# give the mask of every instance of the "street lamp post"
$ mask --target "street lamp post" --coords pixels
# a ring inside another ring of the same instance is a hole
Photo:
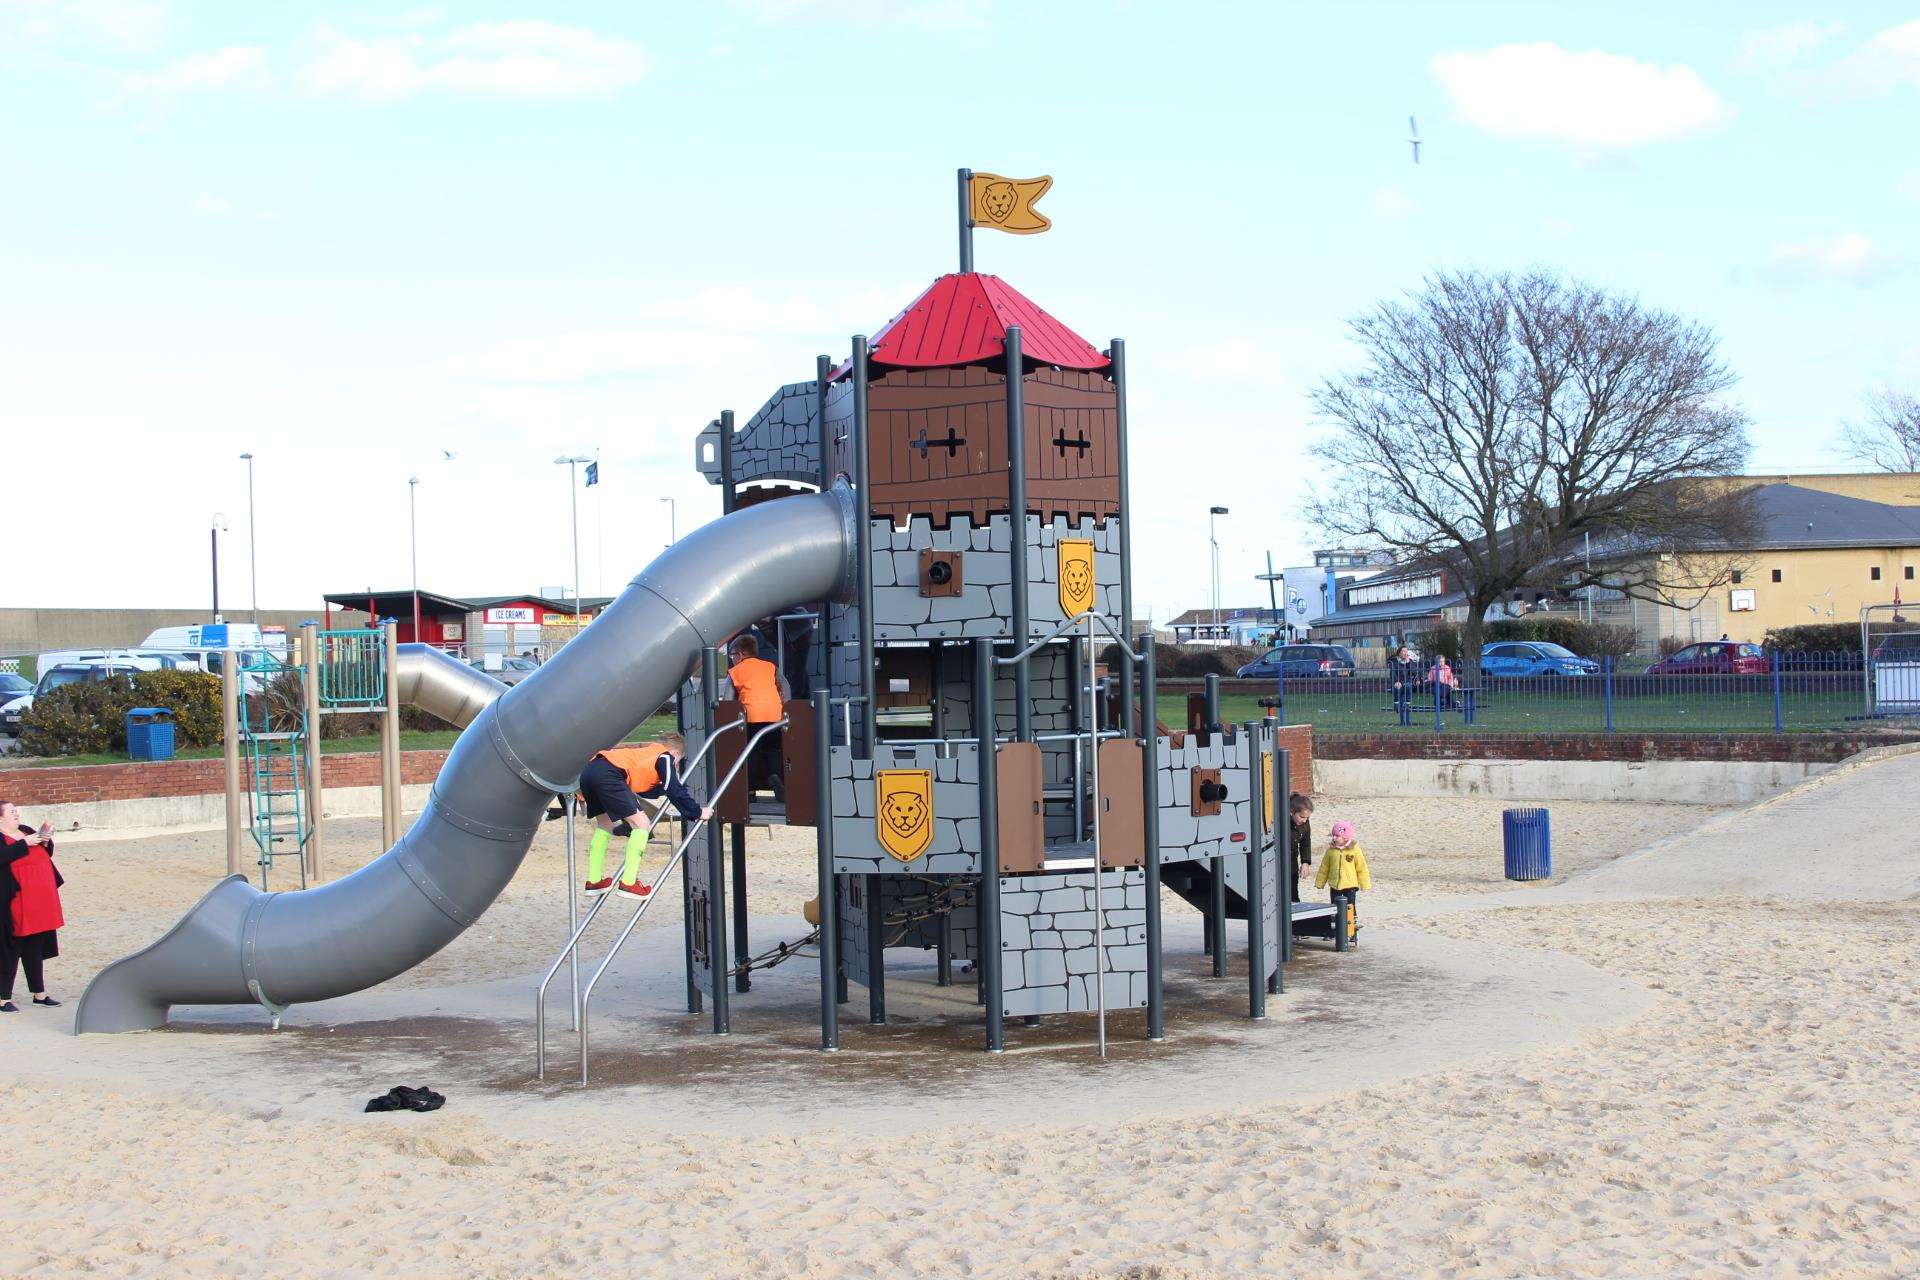
[[[556,464],[565,464],[569,466],[570,513],[572,540],[574,592],[574,635],[578,634],[581,614],[580,569],[577,506],[577,467],[581,464],[591,462],[593,458],[583,455],[566,455],[554,460]]]
[[[1209,521],[1209,531],[1213,617],[1213,623],[1217,640],[1221,624],[1220,585],[1220,560],[1216,526],[1217,517],[1229,514],[1227,506],[1210,506]]]
[[[677,505],[675,499],[670,496],[663,496],[659,500],[669,505],[669,512],[670,534],[668,546],[671,547],[677,539]]]
[[[218,623],[220,619],[219,592],[219,551],[218,534],[227,527],[224,514],[217,511],[212,517],[210,531],[212,602],[213,621]]]
[[[249,558],[250,588],[252,621],[257,631],[259,623],[257,584],[257,548],[255,510],[254,455],[249,451],[240,455],[241,459],[247,462],[248,488]]]
[[[416,494],[419,481],[417,476],[409,476],[409,493],[410,559],[412,607],[412,627],[411,638],[414,643],[421,643],[421,609],[418,585],[417,558],[417,511]]]

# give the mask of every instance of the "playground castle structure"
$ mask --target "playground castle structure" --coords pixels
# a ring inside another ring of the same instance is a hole
[[[697,436],[696,465],[720,491],[723,517],[670,546],[587,629],[511,690],[444,655],[403,645],[386,660],[414,674],[382,686],[464,727],[420,818],[384,855],[345,879],[296,893],[264,894],[230,875],[155,945],[104,969],[80,1002],[77,1031],[158,1027],[174,1004],[254,1003],[270,1011],[363,989],[417,964],[478,918],[518,868],[551,799],[573,797],[580,769],[676,694],[691,774],[716,816],[686,825],[653,880],[683,877],[687,1007],[727,1033],[734,998],[752,989],[745,830],[777,822],[817,831],[820,1046],[840,1047],[840,1007],[854,983],[867,990],[869,1022],[885,1021],[888,950],[934,949],[939,982],[971,963],[989,1051],[1004,1048],[1007,1020],[1093,1014],[1104,1053],[1108,1011],[1143,1008],[1148,1039],[1164,1037],[1162,887],[1203,908],[1215,976],[1226,974],[1229,918],[1245,919],[1248,1014],[1260,1018],[1301,932],[1347,940],[1330,906],[1293,904],[1284,828],[1290,766],[1273,721],[1221,724],[1216,695],[1183,732],[1159,722],[1151,635],[1127,636],[1132,599],[1125,343],[1097,350],[1003,281],[965,269],[941,278],[843,362],[819,356],[812,379],[780,387],[743,427],[724,412]],[[593,900],[539,985],[539,1067],[545,1074],[546,992],[571,964],[582,1081],[587,1077],[591,996],[655,901],[611,895]],[[754,624],[814,626],[810,645],[773,647],[809,696],[786,702],[779,724],[753,727],[719,692],[725,641]],[[749,795],[743,766],[756,741],[782,728],[783,791]],[[600,915],[628,914],[593,974],[580,981],[580,954]]]

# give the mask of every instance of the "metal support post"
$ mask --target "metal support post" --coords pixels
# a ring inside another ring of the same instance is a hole
[[[972,170],[962,167],[957,172],[959,253],[959,270],[963,275],[974,271],[973,259],[971,193]]]
[[[1247,917],[1249,1018],[1256,1020],[1264,1019],[1267,989],[1265,921],[1264,916],[1264,853],[1272,846],[1265,830],[1264,784],[1255,777],[1249,789],[1249,835],[1247,855]],[[1241,726],[1248,745],[1251,776],[1259,771],[1261,764],[1259,721],[1248,721]],[[1282,834],[1276,826],[1274,838]]]
[[[730,1033],[729,1004],[726,981],[728,966],[725,863],[722,823],[717,819],[706,824],[708,877],[708,918],[706,922],[711,983],[712,1029],[717,1036]],[[705,738],[711,740],[717,730],[714,698],[718,687],[719,649],[707,645],[702,651],[701,711]],[[710,807],[719,801],[720,774],[716,752],[708,752],[705,761],[706,802]]]
[[[1335,951],[1346,952],[1349,948],[1349,904],[1342,898],[1336,902],[1335,925]]]
[[[1209,742],[1216,741],[1225,732],[1221,718],[1220,695],[1220,676],[1216,673],[1209,673],[1204,678],[1204,730],[1209,737]]]
[[[976,963],[984,996],[986,1019],[986,1050],[1000,1053],[1004,1047],[1004,996],[1001,965],[1000,890],[998,838],[996,721],[993,696],[994,674],[993,642],[985,637],[974,640],[974,719],[978,763],[980,818],[980,876],[977,903],[978,925],[978,954]]]
[[[1605,709],[1605,732],[1611,734],[1615,731],[1614,722],[1614,662],[1611,655],[1603,657],[1603,689]]]
[[[1119,504],[1119,550],[1121,581],[1121,613],[1118,630],[1124,635],[1132,622],[1130,467],[1128,452],[1128,419],[1125,341],[1115,337],[1109,346],[1110,370],[1115,391],[1116,439],[1118,458]],[[1122,644],[1118,687],[1121,693],[1120,729],[1127,736],[1135,735],[1135,724],[1133,659]],[[1144,732],[1151,734],[1150,724]]]
[[[735,427],[733,410],[729,409],[721,412],[717,422],[719,437],[717,453],[721,479],[722,514],[730,514],[735,508],[733,464],[733,440]]]
[[[1272,817],[1279,875],[1277,890],[1279,906],[1277,914],[1280,931],[1280,938],[1269,940],[1268,945],[1277,948],[1277,961],[1267,987],[1269,994],[1281,994],[1284,989],[1284,967],[1293,955],[1292,908],[1298,869],[1291,849],[1290,804],[1280,798],[1291,795],[1291,752],[1280,747],[1276,736],[1273,760],[1276,784],[1274,789],[1275,803],[1281,808]]]
[[[863,878],[865,893],[869,1011],[869,1025],[884,1025],[886,1021],[885,1000],[885,916],[879,876],[870,875]]]
[[[1159,827],[1157,699],[1153,639],[1150,628],[1139,641],[1143,754],[1143,832],[1144,836],[1146,961],[1148,989],[1148,1039],[1155,1041],[1164,1039],[1164,992],[1162,959],[1161,870]]]
[[[734,956],[743,958],[751,955],[749,931],[747,888],[746,823],[731,823],[732,899]],[[743,969],[735,978],[735,990],[743,994],[751,989],[750,974]]]
[[[938,918],[936,941],[936,960],[937,964],[936,983],[937,987],[949,987],[953,985],[952,966],[952,917],[950,908],[941,912]]]
[[[1784,732],[1784,715],[1782,665],[1781,654],[1777,649],[1770,653],[1771,665],[1771,683],[1773,718],[1773,731],[1777,734]]]
[[[579,896],[581,885],[577,864],[577,795],[570,794],[565,797],[567,898],[568,906],[567,935],[570,939],[580,923]],[[576,1032],[579,1027],[580,1001],[579,946],[573,945],[570,953],[571,981],[571,1026]]]
[[[303,669],[302,690],[305,712],[307,737],[304,744],[306,775],[306,799],[309,829],[305,855],[305,875],[308,883],[317,883],[323,874],[322,821],[323,790],[322,783],[322,765],[321,658],[318,623],[308,621],[301,624],[302,661]]]
[[[1009,543],[1012,627],[1016,654],[1030,644],[1029,594],[1026,533],[1027,525],[1027,458],[1025,442],[1023,356],[1022,331],[1018,325],[1007,327],[1004,342],[1009,480]],[[1020,656],[1014,663],[1016,738],[1022,742],[1032,741],[1031,702],[1029,691],[1029,659]]]
[[[1226,976],[1226,910],[1225,855],[1210,858],[1211,882],[1207,917],[1211,939],[1211,974],[1215,979]]]
[[[862,731],[857,750],[862,758],[870,758],[875,744],[876,702],[874,635],[874,597],[868,401],[868,340],[864,334],[853,337],[852,376],[853,413],[852,446],[856,492],[857,588],[859,604],[859,695],[862,700]]]
[[[390,848],[398,842],[401,832],[402,810],[401,787],[399,682],[397,676],[397,624],[390,619],[381,624],[381,634],[385,707],[381,722],[383,842]]]
[[[831,720],[831,690],[822,686],[811,695],[814,718],[816,837],[820,983],[821,1050],[833,1051],[839,1048],[838,1011],[836,993],[839,972],[836,886],[834,873],[831,768],[832,727]]]
[[[695,964],[692,946],[693,932],[693,899],[691,879],[691,858],[683,858],[681,866],[683,903],[683,949],[686,966],[687,1007],[690,1014],[697,1014],[703,1010],[703,998],[694,976]]]
[[[234,649],[226,649],[221,652],[223,740],[226,826],[226,867],[228,875],[243,874],[242,837],[248,821],[242,798],[241,751],[241,729],[239,713],[239,655]]]

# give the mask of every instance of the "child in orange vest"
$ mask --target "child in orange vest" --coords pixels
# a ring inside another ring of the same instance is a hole
[[[640,801],[655,798],[672,803],[684,822],[712,818],[712,807],[702,807],[686,788],[678,770],[685,751],[684,737],[670,732],[654,743],[620,745],[597,754],[581,772],[579,788],[596,828],[589,842],[587,879],[583,890],[589,896],[600,896],[615,886],[612,879],[604,875],[605,854],[615,834],[626,838],[624,862],[618,886],[619,892],[644,899],[651,889],[638,880],[641,859],[648,841],[649,826]]]
[[[764,725],[778,723],[784,716],[784,703],[789,695],[788,684],[773,663],[760,657],[758,639],[749,632],[735,637],[730,647],[729,679],[735,697],[741,702],[747,733],[751,735]],[[760,740],[748,762],[748,786],[750,791],[770,789],[777,798],[781,794],[780,766],[783,730],[774,729]]]
[[[1337,905],[1343,902],[1348,905],[1349,939],[1357,934],[1357,892],[1371,889],[1370,873],[1364,852],[1358,843],[1354,826],[1349,821],[1337,821],[1331,826],[1329,846],[1316,875],[1315,886],[1330,889],[1331,901]]]

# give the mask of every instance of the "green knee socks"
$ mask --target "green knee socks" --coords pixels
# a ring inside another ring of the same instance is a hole
[[[626,841],[624,862],[620,879],[623,884],[634,884],[638,879],[641,861],[649,839],[648,829],[644,825],[636,827]]]
[[[643,825],[635,828],[626,841],[621,883],[632,883],[636,880],[649,836],[647,828]],[[596,883],[604,877],[605,858],[612,836],[606,829],[596,829],[591,836],[588,848],[587,881]]]

